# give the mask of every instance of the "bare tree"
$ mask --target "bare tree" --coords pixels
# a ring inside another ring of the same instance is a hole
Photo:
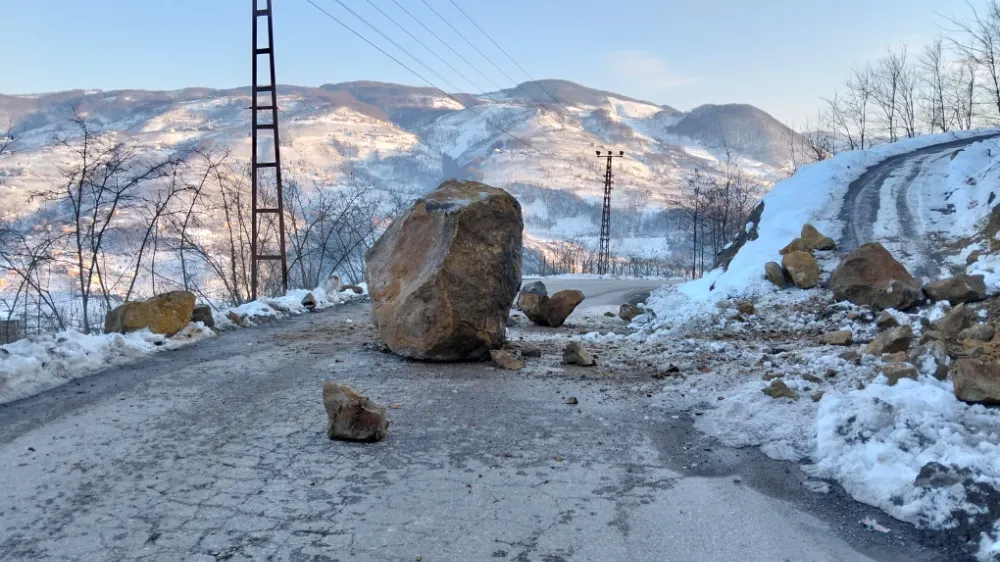
[[[83,114],[74,108],[71,120],[79,137],[61,137],[56,139],[56,145],[69,151],[75,158],[74,164],[62,170],[63,185],[41,193],[40,198],[66,213],[70,228],[69,235],[75,260],[78,294],[81,300],[82,330],[90,334],[90,304],[96,284],[104,299],[106,305],[110,307],[110,293],[101,264],[106,264],[105,245],[117,217],[134,209],[141,200],[139,190],[141,185],[168,175],[178,161],[172,156],[161,156],[120,140],[113,135],[102,134],[91,125]]]
[[[919,60],[919,67],[921,72],[924,89],[924,101],[927,107],[928,123],[931,131],[949,132],[951,119],[946,99],[950,94],[949,74],[944,49],[944,40],[940,37],[926,47]]]
[[[881,59],[874,68],[867,68],[862,72],[855,71],[853,83],[855,88],[861,90],[870,87],[871,93],[871,101],[881,112],[889,142],[895,142],[898,138],[898,129],[902,105],[901,92],[906,72],[907,56],[907,51],[905,46],[898,53],[890,50],[885,58]]]
[[[996,0],[986,0],[981,11],[967,1],[972,14],[971,20],[965,21],[955,18],[949,20],[958,30],[960,37],[951,39],[952,45],[962,58],[971,62],[984,73],[987,82],[981,86],[1000,116],[1000,2]]]

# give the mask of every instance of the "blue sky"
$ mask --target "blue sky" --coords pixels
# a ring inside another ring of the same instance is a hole
[[[963,0],[556,0],[455,0],[535,78],[562,78],[687,110],[703,103],[750,102],[786,121],[800,121],[814,113],[823,95],[829,95],[855,64],[877,56],[889,46],[908,44],[914,53],[947,23],[943,16],[968,13]],[[250,1],[239,0],[0,0],[6,48],[0,80],[0,93],[34,93],[78,88],[113,89],[125,88],[172,89],[190,86],[229,87],[249,84]],[[331,21],[304,0],[274,0],[278,82],[305,85],[364,79],[420,84],[420,80]],[[508,80],[485,61],[418,0],[398,0],[496,82],[507,87]],[[341,0],[465,90],[473,90],[363,0]],[[448,0],[426,0],[518,82],[527,78],[483,37]],[[488,84],[410,20],[391,0],[371,0],[476,82]],[[395,54],[395,50],[332,0],[313,0]]]

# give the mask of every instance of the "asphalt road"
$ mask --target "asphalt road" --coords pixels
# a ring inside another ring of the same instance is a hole
[[[522,373],[499,371],[486,364],[431,364],[410,362],[382,352],[367,324],[367,304],[356,304],[235,332],[77,381],[29,399],[0,406],[0,560],[97,560],[532,561],[964,561],[950,540],[922,534],[834,491],[824,495],[806,491],[796,465],[769,460],[754,449],[728,449],[693,430],[691,412],[666,412],[651,405],[658,381],[636,367],[561,368],[555,342]],[[325,378],[347,383],[390,407],[390,436],[376,445],[328,441],[320,389]],[[858,523],[869,515],[892,527],[890,535],[866,530]],[[579,405],[566,405],[567,396],[577,396]]]
[[[985,135],[933,145],[901,155],[891,157],[871,167],[859,178],[850,184],[839,218],[845,226],[839,245],[842,250],[851,251],[863,244],[874,241],[880,241],[897,256],[907,259],[914,265],[914,274],[935,277],[942,263],[942,257],[915,227],[908,198],[910,185],[921,173],[926,164],[938,158],[946,157],[966,146],[999,135],[992,133]],[[888,188],[890,178],[899,178],[899,187],[895,194],[895,214],[902,230],[893,240],[880,240],[873,234],[881,204],[881,191]]]

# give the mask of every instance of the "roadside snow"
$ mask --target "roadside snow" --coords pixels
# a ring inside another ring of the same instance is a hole
[[[124,364],[159,351],[181,347],[215,335],[214,331],[197,322],[190,324],[180,332],[169,338],[144,330],[126,334],[96,334],[86,335],[76,331],[66,331],[29,337],[0,347],[0,405],[26,398],[113,366]],[[241,327],[229,318],[231,313],[240,318],[242,326],[257,324],[293,314],[300,314],[307,311],[301,300],[311,291],[293,290],[283,297],[273,298],[264,297],[237,307],[213,314],[217,330],[226,330]],[[317,309],[327,308],[357,297],[350,291],[329,295],[321,288],[312,292],[317,301]]]
[[[125,334],[96,334],[86,335],[76,331],[67,331],[30,337],[0,347],[0,405],[34,395],[111,366],[126,363],[152,353],[166,349],[171,349],[212,336],[212,332],[200,323],[193,323],[172,338],[154,334],[146,330]]]
[[[920,380],[903,379],[893,386],[879,372],[884,359],[863,354],[861,345],[874,337],[873,313],[846,303],[834,303],[828,289],[780,290],[763,277],[765,262],[780,261],[779,250],[800,234],[803,223],[811,223],[824,234],[839,240],[844,226],[838,219],[849,184],[878,161],[928,146],[985,133],[981,132],[927,136],[846,154],[806,167],[765,195],[757,239],[745,243],[726,269],[707,272],[702,279],[660,288],[647,300],[647,313],[633,321],[631,337],[664,368],[675,365],[679,372],[656,397],[666,411],[692,411],[696,428],[731,446],[758,446],[771,458],[803,463],[804,483],[810,489],[824,492],[826,482],[838,482],[854,499],[878,507],[894,518],[925,528],[980,534],[978,557],[984,562],[1000,560],[1000,521],[990,505],[1000,499],[1000,410],[957,401],[950,381],[937,381],[933,359],[914,360]],[[1000,142],[986,139],[946,154],[935,154],[897,170],[884,188],[875,233],[897,243],[909,243],[906,237],[953,242],[977,239],[1000,194]],[[967,268],[969,273],[985,275],[990,294],[1000,293],[1000,256],[989,252]],[[899,322],[910,325],[918,338],[925,323],[941,317],[948,308],[940,303],[913,314],[892,313]],[[851,331],[856,343],[849,348],[824,346],[816,340],[821,333],[843,329]],[[914,224],[899,224],[894,193],[905,187]],[[837,264],[836,253],[816,252],[823,282]],[[951,260],[956,269],[964,268],[972,249],[988,250],[988,241],[977,241]],[[779,379],[797,398],[772,398],[762,391]],[[742,315],[736,307],[742,300],[754,304],[755,313]],[[918,476],[934,467],[939,477]]]
[[[666,321],[676,324],[697,315],[704,314],[714,302],[724,298],[756,296],[778,292],[763,276],[765,262],[779,260],[779,250],[799,235],[802,225],[809,222],[825,235],[839,239],[844,226],[838,219],[849,184],[861,176],[867,168],[887,158],[936,144],[982,135],[989,131],[980,130],[923,136],[877,147],[869,150],[842,153],[828,160],[803,167],[793,176],[777,184],[763,199],[765,206],[758,228],[758,238],[747,242],[724,271],[720,268],[706,273],[702,278],[677,286],[666,287],[651,297],[647,305],[656,313],[656,325]],[[977,156],[972,155],[957,162],[956,167],[973,166],[972,161],[981,162]],[[1000,149],[993,147],[992,152],[1000,159]],[[986,141],[978,144],[992,146],[993,141]],[[972,152],[978,154],[981,149],[977,148]],[[955,172],[951,178],[960,177]]]

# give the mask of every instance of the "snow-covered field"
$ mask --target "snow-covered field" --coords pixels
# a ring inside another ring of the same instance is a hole
[[[112,366],[128,363],[150,354],[191,344],[213,336],[217,333],[200,322],[193,322],[180,332],[168,338],[145,330],[124,334],[95,334],[87,335],[72,330],[33,336],[0,347],[0,404],[26,398]],[[263,297],[235,308],[213,312],[215,330],[222,331],[255,325],[289,315],[307,312],[301,301],[310,291],[295,290],[282,297],[274,298]],[[347,301],[357,296],[352,292],[328,294],[321,288],[311,291],[316,299],[318,309],[328,308]]]
[[[837,240],[845,226],[838,219],[848,186],[870,166],[889,157],[961,137],[950,134],[922,137],[862,152],[847,153],[803,169],[768,193],[756,240],[747,242],[725,270],[715,270],[699,280],[660,289],[647,301],[648,312],[632,325],[640,330],[629,336],[605,335],[602,339],[626,338],[644,343],[644,357],[661,368],[679,367],[679,373],[658,397],[665,409],[693,411],[698,428],[731,446],[758,446],[770,457],[802,463],[804,485],[821,494],[834,482],[859,501],[878,507],[893,517],[927,528],[971,532],[981,561],[993,561],[1000,552],[1000,519],[995,508],[1000,497],[1000,409],[967,404],[955,398],[951,382],[934,378],[935,360],[917,361],[919,380],[903,379],[893,386],[880,372],[884,359],[861,353],[859,346],[876,335],[871,312],[847,303],[834,303],[828,288],[780,290],[763,278],[764,263],[780,260],[779,250],[793,239],[807,221]],[[954,154],[925,160],[920,170],[902,170],[912,181],[907,196],[917,234],[941,246],[951,243],[949,268],[964,270],[968,254],[975,249],[989,253],[989,241],[980,236],[1000,187],[1000,149],[994,139],[975,143]],[[882,202],[876,233],[890,238],[904,235],[892,198]],[[990,295],[1000,294],[999,260],[990,253],[968,267],[969,273],[985,273]],[[893,313],[901,323],[910,324],[918,339],[926,323],[944,315],[945,307],[936,305],[912,314]],[[818,335],[843,328],[853,333],[855,345],[849,348],[821,345]],[[773,398],[762,391],[779,377],[797,397]],[[837,257],[817,255],[824,279],[836,265]],[[895,193],[905,177],[889,177],[884,191]],[[756,312],[747,316],[736,309],[740,302],[752,302]],[[978,310],[979,319],[994,322],[985,306]]]

